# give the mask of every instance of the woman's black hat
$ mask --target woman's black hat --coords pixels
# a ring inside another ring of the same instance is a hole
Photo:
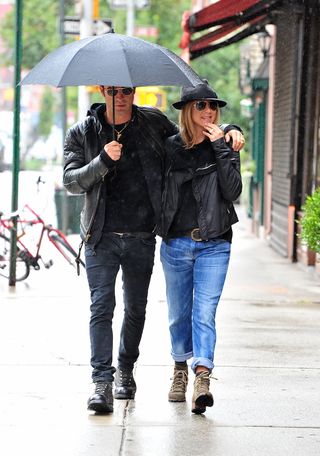
[[[183,87],[181,93],[181,100],[172,104],[173,107],[179,110],[181,110],[183,106],[191,101],[202,100],[206,100],[213,101],[217,102],[218,106],[221,107],[226,106],[227,102],[223,100],[219,99],[217,93],[206,83],[196,85],[195,87]]]

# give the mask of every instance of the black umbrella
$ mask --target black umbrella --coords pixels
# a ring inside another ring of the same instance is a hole
[[[134,37],[122,35],[111,32],[103,35],[88,37],[65,45],[51,52],[34,67],[21,81],[21,85],[34,84],[47,84],[57,87],[91,85],[103,85],[129,87],[162,85],[167,86],[194,86],[203,82],[187,63],[167,48]],[[113,125],[115,115],[113,108]]]
[[[161,85],[193,86],[202,82],[198,75],[179,57],[170,50],[159,45],[148,42],[138,38],[114,33],[108,33],[103,35],[88,37],[65,45],[51,52],[34,67],[21,82],[21,84],[48,84],[56,87],[90,85],[103,85],[129,87]]]

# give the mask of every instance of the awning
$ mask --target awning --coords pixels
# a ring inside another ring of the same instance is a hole
[[[244,11],[250,7],[261,2],[258,0],[241,0],[237,1],[231,0],[221,0],[201,10],[190,17],[189,24],[191,32],[200,31],[212,26],[222,24],[229,21],[235,21],[242,16]]]
[[[180,45],[184,49],[188,47],[191,60],[222,47],[232,44],[260,31],[267,24],[271,22],[273,18],[272,13],[277,5],[278,7],[284,0],[221,0],[189,16],[184,15],[184,33]],[[190,40],[195,33],[210,29],[209,33],[198,36],[194,40]]]

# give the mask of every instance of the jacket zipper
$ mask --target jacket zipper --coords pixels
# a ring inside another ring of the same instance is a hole
[[[84,242],[87,243],[91,236],[91,233],[90,233],[93,223],[97,210],[99,202],[101,190],[101,186],[103,185],[105,176],[108,174],[108,169],[102,177],[102,182],[101,182],[99,187],[97,196],[96,205],[93,213],[89,222],[89,225],[85,235]],[[97,120],[94,115],[93,117],[95,125],[97,129],[99,146],[100,150],[102,147],[100,135],[100,134],[102,130],[102,126],[100,122],[97,122]]]
[[[166,203],[168,191],[167,188],[166,184],[165,186],[165,191],[163,192],[162,203],[162,208],[164,208]],[[171,172],[172,164],[170,164],[165,174],[165,180],[164,180],[166,183],[170,172]],[[163,227],[164,228],[164,222],[163,218],[164,216],[162,213],[161,218],[162,220],[161,225],[162,223],[161,232]],[[168,232],[168,229],[166,229],[166,232],[162,234],[165,236],[166,236]],[[172,221],[171,221],[169,226],[170,226]]]
[[[195,170],[195,172],[207,170],[213,167],[216,167],[216,163],[213,163],[209,165],[204,167],[198,168]]]
[[[89,238],[91,237],[91,233],[90,233],[93,223],[97,210],[99,202],[101,190],[102,186],[104,182],[104,176],[102,177],[102,181],[100,184],[98,191],[95,208],[90,220],[89,223],[88,229],[87,229],[85,237],[84,242],[88,242]]]

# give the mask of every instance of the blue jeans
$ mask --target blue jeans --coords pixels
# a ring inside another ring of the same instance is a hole
[[[215,317],[217,307],[223,288],[230,258],[230,243],[222,239],[198,242],[186,237],[181,237],[162,242],[160,251],[162,264],[165,275],[172,357],[176,361],[181,362],[193,357],[191,366],[194,372],[197,366],[205,366],[211,371],[214,366],[214,353],[216,341]]]
[[[106,233],[94,250],[87,244],[85,249],[86,269],[91,296],[91,306],[90,331],[91,351],[92,381],[112,382],[115,369],[112,365],[113,339],[112,322],[115,305],[115,282],[120,266],[122,270],[124,301],[124,316],[121,330],[118,363],[119,367],[125,370],[132,370],[135,362],[139,355],[139,346],[144,326],[148,290],[154,262],[155,238],[152,234],[147,240],[135,237],[124,237],[111,233]]]

